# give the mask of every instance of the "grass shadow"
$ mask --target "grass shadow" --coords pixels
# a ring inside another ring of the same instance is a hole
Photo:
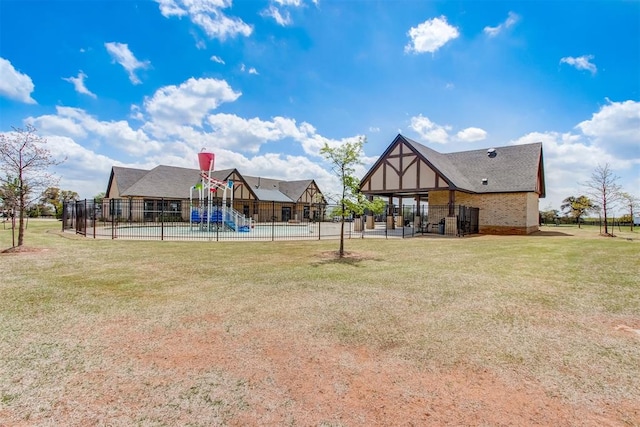
[[[575,236],[572,234],[559,231],[544,231],[540,230],[529,234],[529,236],[536,237],[541,237],[560,236]]]
[[[359,267],[362,262],[368,260],[375,260],[374,258],[365,254],[360,253],[356,252],[345,252],[343,257],[339,256],[337,251],[329,251],[321,254],[321,259],[311,264],[312,266],[317,267],[322,265],[337,264],[341,264]]]

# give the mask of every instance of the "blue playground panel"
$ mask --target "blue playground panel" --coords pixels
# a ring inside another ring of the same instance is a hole
[[[218,210],[214,210],[209,219],[209,223],[223,223],[231,230],[241,232],[250,232],[250,227],[246,225],[237,227],[234,221],[229,220],[223,221],[222,211]],[[200,212],[196,209],[191,210],[191,223],[200,223],[204,222],[207,217],[207,212],[205,211],[203,216],[200,216]]]

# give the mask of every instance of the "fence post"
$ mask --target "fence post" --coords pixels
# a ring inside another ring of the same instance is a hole
[[[63,208],[62,215],[62,232],[66,231],[65,230],[66,219],[67,215],[66,216],[66,211],[68,207],[68,202],[64,201],[63,203],[62,210]]]
[[[276,240],[275,239],[275,201],[272,201],[272,219],[271,217],[272,223],[272,241]]]
[[[322,215],[320,215],[320,210],[322,209],[320,204],[319,204],[316,206],[316,210],[314,216],[314,220],[317,222],[318,226],[318,240],[321,240],[321,231]]]
[[[95,240],[96,236],[96,224],[97,220],[96,215],[97,208],[96,210],[97,201],[94,197],[93,202],[92,216],[93,220],[92,222],[93,226],[93,237]]]
[[[87,199],[84,199],[84,225],[83,230],[84,232],[83,234],[86,238],[87,220]]]
[[[115,234],[117,218],[117,213],[115,209],[115,199],[110,199],[109,202],[109,211],[111,218],[112,230],[112,240],[116,238]]]
[[[161,241],[164,240],[164,198],[161,198],[160,216],[161,228]]]

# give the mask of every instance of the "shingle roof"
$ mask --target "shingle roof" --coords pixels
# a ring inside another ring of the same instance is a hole
[[[495,157],[488,156],[488,149],[483,149],[451,153],[440,153],[408,138],[403,137],[405,141],[424,157],[454,188],[480,193],[509,192],[532,192],[538,190],[538,175],[542,167],[542,146],[540,142],[528,144],[495,147]],[[539,189],[544,197],[544,188]],[[486,184],[482,183],[486,178]],[[544,187],[544,176],[542,182]]]
[[[125,190],[120,192],[121,196],[165,198],[176,198],[181,199],[188,195],[189,189],[194,185],[200,181],[200,172],[195,169],[181,168],[161,165],[147,172],[142,178]]]
[[[134,184],[146,174],[150,171],[147,170],[115,166],[112,167],[112,171],[106,193],[108,196],[111,189],[112,182],[115,181],[118,189],[120,193],[126,190]]]
[[[284,181],[260,177],[246,176],[242,175],[247,183],[256,194],[260,200],[273,201],[281,201],[294,202],[298,201],[304,192],[314,180]],[[276,194],[276,192],[281,194]]]
[[[119,197],[141,197],[183,199],[188,197],[189,189],[200,181],[200,171],[196,169],[183,168],[161,165],[151,170],[145,170],[120,167],[112,167],[112,178],[116,176],[119,192]],[[283,181],[267,178],[240,175],[260,201],[296,202],[313,180]],[[234,173],[235,169],[212,171],[211,177],[224,181]]]
[[[297,181],[284,181],[280,182],[279,187],[281,192],[288,196],[292,201],[298,201],[302,196],[307,188],[312,184],[313,180],[301,180]]]

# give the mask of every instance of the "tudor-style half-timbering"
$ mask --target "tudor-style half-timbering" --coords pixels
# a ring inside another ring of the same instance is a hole
[[[321,205],[326,205],[326,201],[315,180],[284,181],[267,178],[242,175],[237,169],[211,171],[211,178],[221,182],[233,181],[233,197],[227,191],[226,196],[227,203],[236,210],[257,221],[292,221],[317,217],[325,210]],[[105,199],[118,201],[119,211],[128,212],[125,216],[135,221],[144,218],[145,211],[154,209],[163,204],[172,203],[175,208],[180,211],[182,218],[189,218],[192,204],[197,204],[199,196],[195,193],[191,192],[202,179],[201,172],[197,169],[181,168],[161,165],[151,170],[134,169],[114,166],[110,176]],[[212,193],[217,199],[223,196],[221,189],[214,189]],[[136,206],[139,212],[135,212],[132,206]]]
[[[311,181],[311,182],[305,189],[303,193],[297,201],[297,202],[302,203],[326,203],[323,195],[320,190],[315,181]]]
[[[398,136],[387,150],[374,165],[366,176],[361,181],[361,191],[366,194],[382,195],[418,194],[430,189],[449,189],[449,184],[442,176],[426,159],[412,148],[403,137]]]
[[[361,190],[365,195],[388,197],[390,205],[394,198],[400,200],[411,198],[419,205],[428,201],[428,206],[442,205],[449,206],[448,217],[455,217],[454,205],[464,205],[479,208],[479,231],[493,234],[525,234],[538,230],[538,199],[545,197],[545,186],[542,147],[541,143],[526,144],[443,154],[399,134],[361,180]]]

